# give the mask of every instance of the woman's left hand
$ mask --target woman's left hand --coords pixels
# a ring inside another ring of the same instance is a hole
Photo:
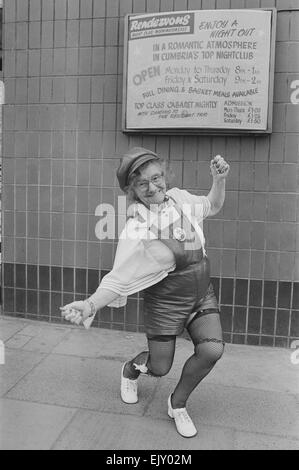
[[[216,155],[211,161],[210,168],[213,178],[217,179],[221,179],[226,178],[228,174],[230,169],[229,165],[221,155]]]

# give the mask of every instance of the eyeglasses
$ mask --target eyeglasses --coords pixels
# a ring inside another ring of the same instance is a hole
[[[148,191],[149,187],[149,183],[151,183],[157,186],[164,180],[164,174],[157,174],[148,179],[141,180],[136,182],[135,185],[140,191],[144,192]]]

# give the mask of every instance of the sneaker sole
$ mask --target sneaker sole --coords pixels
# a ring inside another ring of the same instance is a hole
[[[183,434],[180,433],[176,425],[174,418],[168,413],[168,415],[170,418],[174,420],[174,422],[176,429],[177,433],[182,437],[186,438],[186,439],[195,437],[196,436],[198,432],[196,432],[196,433],[189,436],[187,436]]]
[[[139,400],[132,402],[125,401],[121,395],[120,393],[120,395],[121,399],[123,403],[131,405],[130,404],[134,405],[133,404],[139,403],[138,402]]]

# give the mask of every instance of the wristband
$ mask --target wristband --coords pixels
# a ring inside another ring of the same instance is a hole
[[[90,315],[88,316],[90,317],[94,316],[96,313],[96,307],[94,303],[91,299],[86,299],[85,302],[87,302],[89,304],[91,311]]]

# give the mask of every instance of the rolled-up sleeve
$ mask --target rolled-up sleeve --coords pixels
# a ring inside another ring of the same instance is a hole
[[[199,223],[204,219],[209,216],[211,208],[211,204],[207,196],[200,196],[189,193],[187,190],[182,190],[178,188],[173,188],[167,193],[170,195],[187,211],[189,210],[195,217]],[[190,206],[188,209],[188,205]]]

